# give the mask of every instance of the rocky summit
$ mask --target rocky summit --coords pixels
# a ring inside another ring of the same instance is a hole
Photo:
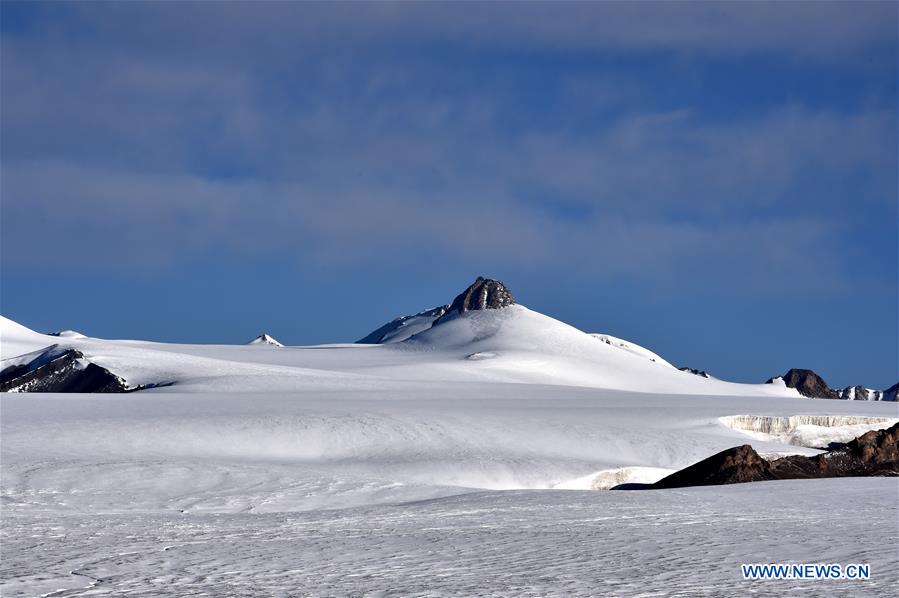
[[[787,387],[796,389],[802,396],[813,398],[819,398],[836,399],[840,398],[838,394],[830,388],[824,380],[812,370],[795,368],[790,370],[781,377]],[[770,383],[774,382],[775,378],[771,378],[766,383]]]
[[[472,285],[456,297],[450,305],[447,313],[460,313],[468,311],[503,308],[517,303],[510,290],[500,281],[479,276]]]

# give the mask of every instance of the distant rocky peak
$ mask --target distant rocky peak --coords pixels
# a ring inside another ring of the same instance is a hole
[[[814,398],[875,401],[896,401],[899,394],[899,383],[885,390],[879,390],[871,389],[861,385],[847,387],[841,390],[830,388],[824,380],[812,370],[795,368],[789,370],[786,374],[767,380],[768,384],[782,381],[787,387],[796,389],[802,396]]]
[[[813,398],[821,398],[836,399],[840,398],[838,394],[830,388],[824,380],[812,370],[792,368],[781,377],[784,383],[787,387],[796,389],[802,396]],[[773,378],[766,382],[773,383]]]
[[[516,302],[510,290],[500,281],[479,276],[473,284],[455,298],[447,311],[460,313],[468,311],[503,308],[515,304]]]
[[[279,347],[284,347],[281,343],[266,333],[263,333],[258,336],[247,343],[247,344],[252,345],[269,345]]]

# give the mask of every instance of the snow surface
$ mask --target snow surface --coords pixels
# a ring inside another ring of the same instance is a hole
[[[552,487],[556,489],[577,490],[608,490],[621,484],[632,483],[652,484],[675,472],[677,470],[654,467],[623,467],[593,473],[583,477],[561,483]]]
[[[675,367],[657,354],[639,345],[607,334],[591,333],[591,335],[601,341],[630,353],[643,357],[657,363],[671,367]]]
[[[614,480],[646,481],[748,440],[745,433],[722,424],[723,417],[788,418],[795,416],[897,418],[897,403],[809,400],[772,385],[741,385],[700,378],[617,348],[524,307],[463,314],[404,342],[387,345],[333,345],[265,350],[249,346],[186,345],[47,337],[4,319],[0,328],[0,354],[7,359],[57,343],[78,348],[91,360],[135,383],[177,381],[175,386],[119,395],[0,395],[1,595],[6,596],[132,595],[137,596],[540,596],[637,595],[718,596],[789,592],[835,596],[885,595],[899,581],[895,539],[899,485],[895,479],[845,479],[777,482],[709,488],[636,492],[603,492]],[[738,565],[758,562],[868,562],[875,577],[867,582],[743,582]],[[817,453],[777,438],[750,441],[761,453]]]
[[[67,338],[85,338],[87,336],[77,331],[71,330],[65,330],[49,335],[52,336]]]
[[[54,344],[80,349],[89,360],[124,378],[130,386],[175,382],[175,386],[161,392],[278,392],[315,389],[334,384],[361,390],[403,382],[504,382],[592,387],[677,394],[799,396],[798,392],[781,384],[739,384],[703,378],[675,369],[666,362],[652,362],[642,355],[611,345],[559,321],[516,304],[505,309],[464,312],[401,342],[382,345],[327,345],[311,347],[290,347],[283,351],[257,351],[258,347],[225,345],[178,345],[137,341],[116,341],[87,338],[64,339],[41,335],[4,318],[0,330],[0,357],[5,359]]]

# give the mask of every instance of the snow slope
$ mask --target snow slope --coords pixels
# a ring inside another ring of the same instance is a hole
[[[641,346],[631,342],[606,334],[591,333],[592,336],[602,341],[611,346],[616,347],[626,352],[640,356],[657,363],[668,366],[673,368],[674,366],[657,354]]]
[[[721,595],[809,591],[808,582],[744,583],[739,576],[740,562],[868,562],[876,574],[872,581],[826,585],[828,596],[879,596],[898,582],[899,560],[891,549],[899,507],[896,479],[797,481],[651,492],[602,492],[618,481],[647,481],[724,449],[749,442],[763,453],[816,453],[794,444],[796,430],[822,444],[899,416],[895,402],[806,400],[777,385],[741,385],[700,378],[606,343],[546,316],[518,307],[463,313],[397,344],[300,347],[189,345],[45,336],[6,320],[0,321],[0,352],[5,360],[55,344],[78,348],[91,360],[137,383],[177,381],[172,387],[115,395],[0,394],[1,595],[5,596],[364,595],[440,596]]]
[[[448,306],[441,306],[409,316],[401,316],[384,325],[357,342],[369,344],[383,344],[401,342],[418,333],[430,328],[434,322],[446,313]]]
[[[871,562],[879,577],[863,588],[874,595],[895,580],[895,555],[882,547],[897,516],[896,480],[829,480],[643,493],[560,490],[567,488],[602,488],[605,481],[652,473],[650,468],[677,469],[717,451],[750,441],[745,435],[722,424],[718,418],[735,414],[787,417],[797,413],[896,417],[896,404],[771,397],[678,396],[559,386],[472,382],[414,382],[361,391],[336,385],[312,391],[276,393],[138,393],[126,395],[0,395],[2,446],[0,497],[3,505],[2,596],[28,596],[65,589],[80,595],[102,588],[115,595],[130,591],[139,595],[238,594],[251,583],[260,595],[286,595],[298,591],[318,596],[353,591],[409,595],[595,595],[591,587],[608,587],[622,595],[649,591],[720,595],[733,590],[740,562],[797,561]],[[776,441],[751,441],[761,452],[815,452]],[[867,595],[856,586],[840,586],[833,595]],[[465,573],[476,562],[478,575]]]
[[[177,345],[136,341],[117,341],[86,338],[63,338],[41,335],[4,318],[0,332],[0,356],[5,359],[54,344],[79,349],[92,361],[126,379],[130,385],[176,382],[175,386],[154,392],[203,392],[288,391],[322,387],[322,382],[346,384],[360,389],[401,381],[435,381],[462,382],[485,381],[579,386],[677,394],[799,396],[796,391],[777,384],[744,385],[703,378],[676,370],[663,360],[651,361],[642,353],[614,346],[559,321],[517,305],[501,309],[464,312],[401,342],[382,345],[327,345],[311,347],[292,347],[276,351],[259,351],[253,346],[207,345]]]

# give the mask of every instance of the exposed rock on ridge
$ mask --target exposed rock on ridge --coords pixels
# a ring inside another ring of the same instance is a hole
[[[61,348],[57,345],[52,345],[40,351],[7,360],[0,374],[0,392],[46,392],[69,393],[118,393],[131,392],[158,385],[129,387],[125,380],[106,369],[91,362],[78,350]]]
[[[623,489],[660,489],[774,480],[874,476],[899,476],[899,423],[887,429],[867,432],[853,440],[826,453],[813,456],[792,455],[769,461],[765,460],[749,444],[725,450],[674,473],[653,484],[642,485],[628,484],[616,488]]]
[[[463,312],[473,310],[497,309],[516,304],[516,302],[512,294],[502,282],[493,279],[489,279],[479,276],[475,282],[453,300],[448,311],[456,311]]]
[[[863,386],[851,386],[841,390],[831,389],[823,379],[811,369],[790,369],[785,375],[769,379],[765,382],[770,384],[781,378],[787,387],[796,389],[802,396],[813,398],[855,400],[896,401],[899,388],[899,383],[883,391],[869,389]]]
[[[680,367],[679,370],[685,372],[689,373],[705,378],[711,378],[711,375],[707,372],[703,370],[699,370],[695,368],[687,367]]]
[[[846,400],[869,400],[873,401],[890,400],[892,399],[884,399],[885,391],[869,389],[860,385],[858,386],[851,386],[837,392],[840,398]]]
[[[887,389],[883,391],[883,396],[882,394],[881,400],[886,401],[897,401],[897,397],[899,397],[899,381],[895,384]]]
[[[439,324],[441,320],[445,319],[453,315],[471,311],[493,309],[499,309],[516,304],[516,302],[510,290],[500,281],[479,276],[473,284],[455,298],[444,315],[436,321],[434,325]]]
[[[674,473],[651,485],[652,488],[672,488],[692,486],[717,485],[776,479],[771,470],[770,464],[764,459],[749,445],[742,445],[721,452]]]
[[[839,395],[831,389],[823,379],[811,370],[793,368],[781,377],[787,387],[796,389],[803,396],[813,398],[819,398],[838,399]],[[773,383],[776,378],[771,378],[766,383]]]

